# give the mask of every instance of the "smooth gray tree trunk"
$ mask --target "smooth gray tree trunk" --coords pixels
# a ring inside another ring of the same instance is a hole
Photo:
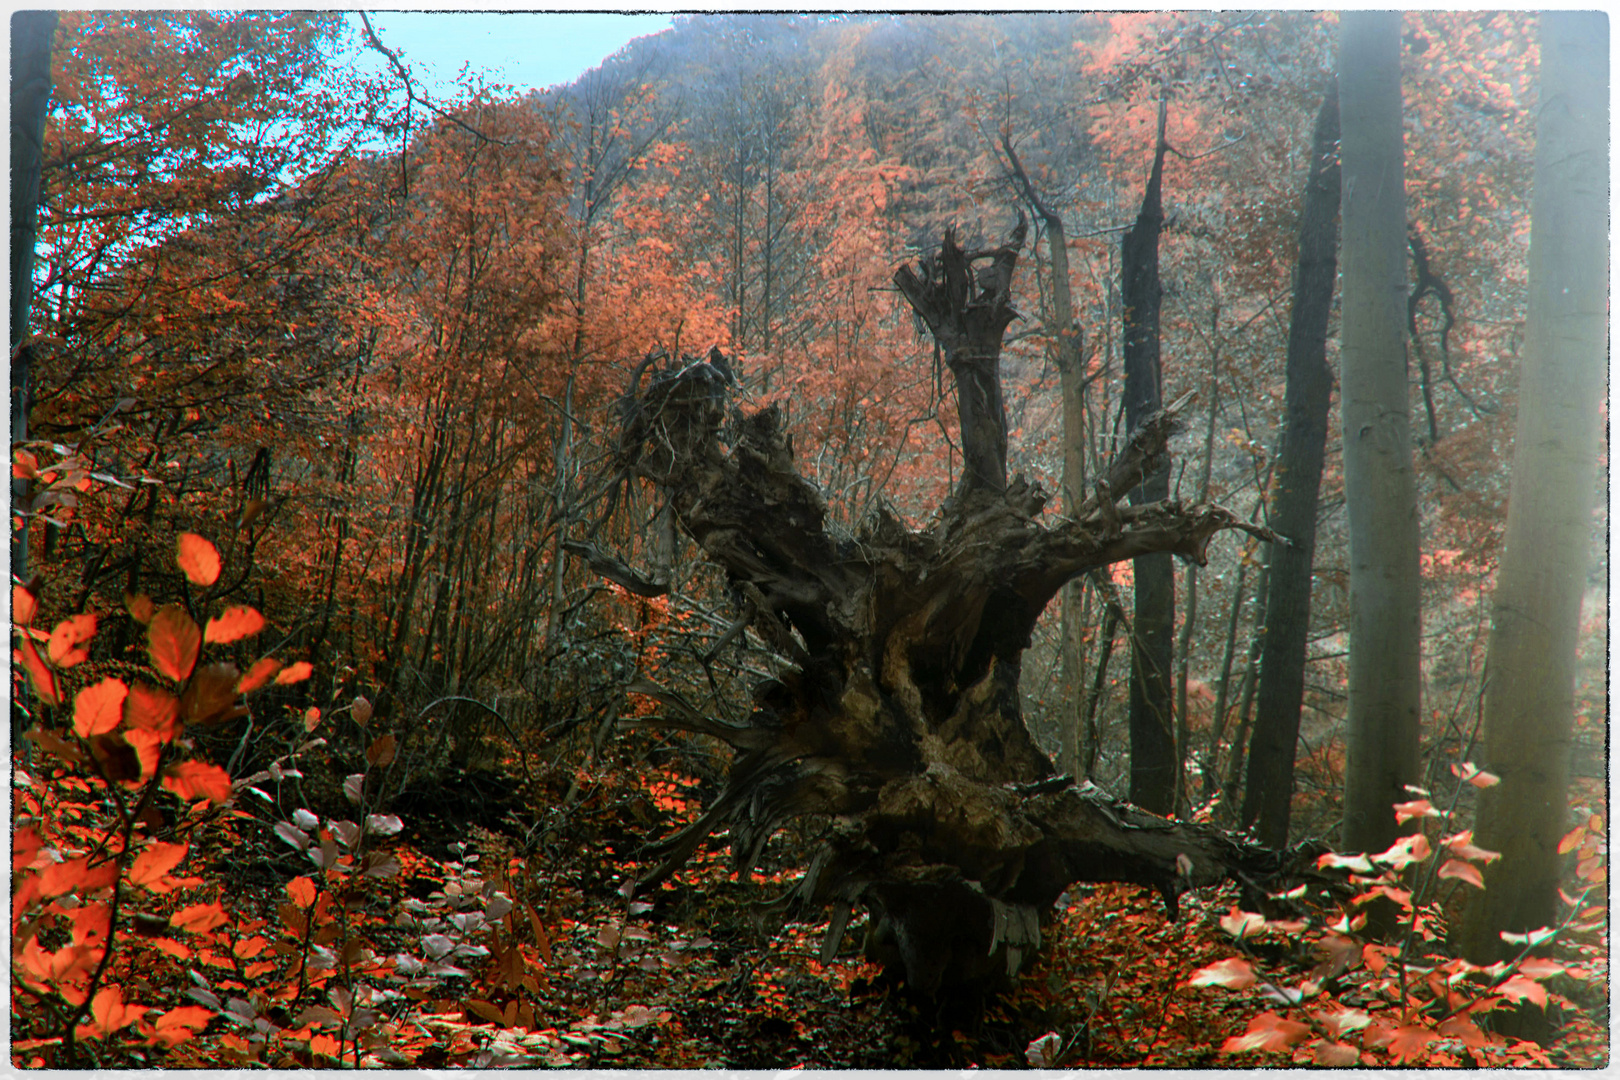
[[[1484,710],[1485,763],[1502,783],[1481,793],[1476,843],[1503,856],[1485,871],[1486,889],[1475,896],[1464,921],[1464,947],[1471,958],[1489,964],[1505,953],[1499,934],[1558,924],[1561,859],[1555,848],[1570,824],[1567,795],[1580,606],[1589,567],[1593,501],[1608,337],[1609,61],[1607,16],[1600,12],[1550,12],[1542,15],[1540,92],[1532,212],[1528,316],[1504,553],[1494,597]]]
[[[1341,16],[1339,67],[1342,188],[1342,263],[1341,399],[1344,478],[1350,538],[1350,621],[1347,752],[1342,843],[1350,850],[1382,851],[1399,835],[1391,806],[1410,797],[1404,786],[1418,782],[1421,684],[1420,544],[1410,420],[1406,346],[1406,217],[1401,99],[1401,14],[1387,11],[1349,11]]]

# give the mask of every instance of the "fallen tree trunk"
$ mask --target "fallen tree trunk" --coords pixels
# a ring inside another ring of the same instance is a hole
[[[1268,882],[1284,868],[1289,856],[1210,827],[1161,819],[1058,774],[1022,722],[1018,685],[1021,656],[1043,607],[1077,574],[1146,553],[1173,552],[1201,564],[1213,535],[1228,528],[1266,535],[1217,505],[1119,505],[1118,499],[1165,464],[1174,410],[1161,410],[1142,423],[1072,518],[1040,520],[1046,494],[1020,476],[1005,480],[1006,436],[998,369],[1002,333],[1013,316],[1008,293],[1024,230],[1022,219],[1006,244],[987,252],[964,251],[948,233],[939,256],[896,272],[895,283],[935,334],[958,385],[966,466],[961,482],[931,524],[915,532],[883,509],[863,523],[853,541],[836,541],[826,531],[823,497],[796,471],[793,442],[775,405],[744,417],[731,403],[732,373],[717,354],[638,373],[624,402],[618,464],[665,489],[681,527],[728,576],[744,624],[792,665],[756,688],[748,724],[732,725],[701,714],[672,692],[644,683],[631,688],[664,706],[641,723],[720,737],[736,750],[726,786],[697,822],[656,847],[663,860],[638,886],[644,890],[666,879],[716,830],[727,829],[736,867],[751,870],[768,838],[791,817],[818,815],[828,822],[824,842],[789,901],[835,911],[824,952],[830,960],[853,908],[864,905],[874,916],[868,950],[922,992],[1004,978],[1039,946],[1041,921],[1071,882],[1126,881],[1157,888],[1173,918],[1182,892],[1229,878]],[[615,560],[588,552],[593,564],[623,577]]]

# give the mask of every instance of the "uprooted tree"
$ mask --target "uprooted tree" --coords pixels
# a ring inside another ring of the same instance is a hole
[[[750,721],[739,726],[704,715],[676,693],[642,682],[632,689],[658,701],[663,710],[639,723],[719,737],[736,750],[724,789],[695,823],[654,847],[662,861],[637,887],[651,888],[672,875],[715,830],[727,829],[736,868],[751,870],[771,834],[793,817],[818,814],[827,824],[822,844],[787,903],[833,908],[823,959],[835,952],[856,905],[871,913],[868,952],[920,991],[999,981],[1039,946],[1041,922],[1071,882],[1122,881],[1155,887],[1174,918],[1180,893],[1232,877],[1252,883],[1271,880],[1293,862],[1288,855],[1210,827],[1164,820],[1057,773],[1022,723],[1019,690],[1021,655],[1046,604],[1075,576],[1146,553],[1170,551],[1201,564],[1213,535],[1228,528],[1261,533],[1219,506],[1159,502],[1125,507],[1118,501],[1165,462],[1174,410],[1160,410],[1140,424],[1074,517],[1040,520],[1047,494],[1020,475],[1006,480],[1007,431],[998,366],[1003,333],[1014,317],[1009,288],[1026,231],[1022,216],[1005,243],[991,250],[964,250],[947,231],[939,255],[896,270],[894,283],[932,332],[956,381],[964,470],[959,483],[927,527],[914,531],[884,509],[872,514],[852,541],[829,536],[824,499],[796,470],[792,438],[774,404],[745,417],[732,402],[732,375],[719,356],[655,368],[642,364],[623,403],[617,468],[661,487],[685,532],[725,571],[740,609],[732,636],[747,626],[791,664],[754,690]],[[646,595],[662,589],[589,545],[569,545],[598,571]]]

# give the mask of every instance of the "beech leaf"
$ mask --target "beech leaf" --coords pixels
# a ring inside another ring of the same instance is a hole
[[[108,732],[117,727],[122,717],[123,705],[128,692],[128,686],[120,679],[108,677],[82,690],[74,697],[74,731],[80,738],[88,738]]]
[[[47,655],[51,663],[58,668],[71,667],[88,659],[89,653],[82,646],[92,638],[96,631],[97,620],[95,614],[79,614],[62,621],[52,631],[47,646]]]
[[[128,872],[127,881],[138,886],[148,886],[159,881],[184,859],[189,849],[187,844],[154,842],[135,859]]]
[[[1245,960],[1234,957],[1222,960],[1198,970],[1189,978],[1187,985],[1192,987],[1205,986],[1221,986],[1234,990],[1241,990],[1254,985],[1258,981],[1250,964]]]
[[[220,556],[213,544],[201,536],[191,533],[181,533],[177,539],[176,562],[192,584],[205,587],[213,585],[218,579],[221,568]]]
[[[256,635],[261,632],[265,624],[263,616],[254,608],[247,606],[233,606],[228,608],[219,616],[208,620],[204,633],[204,640],[209,643],[226,644]]]
[[[166,769],[163,786],[183,800],[189,801],[201,797],[206,798],[217,804],[226,802],[233,792],[229,775],[219,766],[197,761],[186,761]]]
[[[1441,878],[1452,878],[1460,880],[1480,889],[1484,889],[1485,885],[1481,872],[1472,863],[1457,859],[1449,859],[1438,869],[1437,876]]]
[[[155,669],[175,682],[182,682],[189,677],[195,665],[201,645],[201,631],[186,609],[171,603],[156,611],[148,627],[148,652]]]

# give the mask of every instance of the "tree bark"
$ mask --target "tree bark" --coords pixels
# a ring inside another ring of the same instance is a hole
[[[1085,392],[1082,334],[1074,308],[1063,216],[1042,199],[1019,159],[1009,133],[1002,132],[1001,143],[1015,187],[1045,225],[1052,280],[1052,324],[1047,327],[1060,380],[1063,432],[1062,513],[1072,518],[1083,501],[1086,485],[1084,410]],[[1063,698],[1061,766],[1069,775],[1089,779],[1081,767],[1082,695],[1085,673],[1082,649],[1082,631],[1085,625],[1082,580],[1068,582],[1061,592],[1059,648]]]
[[[1137,558],[1133,564],[1134,596],[1129,707],[1131,802],[1165,815],[1174,811],[1178,774],[1172,702],[1172,661],[1174,626],[1174,570],[1169,554],[1157,553]],[[1132,430],[1162,406],[1159,330],[1162,288],[1158,272],[1158,239],[1164,223],[1161,194],[1168,103],[1161,100],[1152,169],[1137,220],[1122,242],[1122,282],[1126,420]],[[1166,499],[1169,492],[1169,460],[1161,470],[1147,475],[1129,497],[1134,506]]]
[[[1502,783],[1481,793],[1477,842],[1503,856],[1485,870],[1485,890],[1473,897],[1462,928],[1469,958],[1488,964],[1507,955],[1499,933],[1557,925],[1561,860],[1556,845],[1570,823],[1567,796],[1579,613],[1590,559],[1591,509],[1601,426],[1607,328],[1609,165],[1606,141],[1609,61],[1607,18],[1599,12],[1550,12],[1542,14],[1541,86],[1532,213],[1528,316],[1504,553],[1495,594],[1484,707],[1485,765]]]
[[[726,575],[749,628],[790,664],[756,689],[750,722],[737,726],[703,715],[670,690],[642,682],[630,688],[663,706],[640,724],[712,734],[738,750],[723,791],[694,824],[654,848],[663,860],[637,887],[667,880],[714,830],[726,827],[738,871],[753,867],[769,837],[790,818],[811,814],[826,823],[821,849],[784,904],[835,907],[824,955],[836,952],[850,908],[864,904],[874,915],[869,951],[922,993],[1004,978],[1039,946],[1041,925],[1057,896],[1073,881],[1130,880],[1158,888],[1173,914],[1180,892],[1236,874],[1273,878],[1290,857],[1206,826],[1167,822],[1056,773],[1022,723],[1018,667],[1039,614],[1066,582],[1091,569],[1158,550],[1201,561],[1214,533],[1231,527],[1268,536],[1217,506],[1118,505],[1117,497],[1163,466],[1174,415],[1161,409],[1139,426],[1075,515],[1044,525],[1038,518],[1048,496],[1021,476],[997,485],[1007,443],[994,358],[1011,311],[1007,296],[1024,231],[1022,222],[1005,245],[983,252],[963,251],[948,234],[938,257],[896,271],[895,280],[914,308],[937,332],[958,381],[965,452],[975,465],[929,526],[915,532],[881,508],[862,522],[853,541],[835,541],[826,530],[823,496],[795,470],[793,442],[775,405],[745,417],[731,403],[731,382],[710,359],[669,365],[625,397],[617,467],[665,489],[680,526]]]
[[[21,11],[12,13],[10,172],[10,275],[11,438],[15,441],[27,439],[31,358],[27,341],[33,286],[33,271],[41,181],[44,129],[51,92],[51,54],[58,17],[56,11]],[[12,532],[12,573],[18,581],[29,578],[27,518]],[[28,493],[27,479],[12,480],[13,505],[22,509]]]
[[[1267,844],[1280,845],[1287,841],[1304,682],[1319,485],[1323,466],[1333,379],[1326,358],[1326,342],[1337,270],[1337,221],[1340,202],[1338,96],[1336,87],[1330,87],[1319,110],[1312,145],[1312,160],[1301,219],[1298,260],[1287,359],[1285,402],[1286,417],[1270,524],[1288,542],[1273,545],[1255,719],[1241,817]]]
[[[1351,558],[1347,760],[1345,774],[1343,845],[1353,851],[1384,851],[1398,836],[1392,805],[1410,798],[1404,787],[1419,780],[1421,666],[1419,543],[1405,345],[1406,227],[1400,81],[1401,17],[1398,12],[1352,11],[1341,16],[1339,68],[1341,126],[1343,266],[1341,393],[1345,487]]]

